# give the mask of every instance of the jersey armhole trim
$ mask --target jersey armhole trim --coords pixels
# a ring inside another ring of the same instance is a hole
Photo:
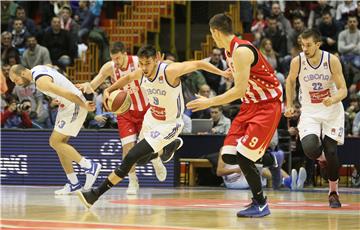
[[[252,64],[251,63],[251,67],[255,66],[257,64],[258,60],[258,53],[256,49],[252,46],[247,44],[241,44],[236,48],[241,47],[243,46],[248,48],[253,52],[254,56],[254,60]]]
[[[333,73],[331,69],[331,61],[330,63],[331,56],[329,51],[328,53],[328,60],[330,73],[333,74]]]
[[[299,76],[301,69],[301,56],[299,53],[298,57],[299,55],[299,63],[298,76]]]
[[[166,65],[164,69],[164,76],[167,83],[170,87],[175,88],[179,86],[181,82],[179,79],[179,84],[178,84],[175,86],[171,85],[168,81],[166,73],[166,68],[170,65]]]
[[[40,77],[47,76],[51,78],[53,81],[53,77],[47,74],[41,74],[37,75],[34,79],[35,83]]]

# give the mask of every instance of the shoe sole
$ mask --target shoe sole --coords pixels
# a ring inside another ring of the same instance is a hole
[[[270,210],[269,212],[264,214],[258,215],[252,215],[248,216],[244,215],[237,215],[237,217],[242,218],[259,218],[267,216],[271,214]]]
[[[88,210],[92,205],[87,202],[81,191],[77,191],[77,195],[82,203],[84,206],[85,204],[85,206]]]
[[[97,164],[99,165],[97,170],[96,170],[95,174],[93,178],[94,178],[92,182],[91,182],[89,186],[86,186],[87,183],[85,181],[84,189],[87,190],[91,189],[92,186],[95,182],[99,174],[102,167],[102,166],[101,164]]]
[[[167,163],[172,160],[172,159],[174,156],[176,151],[180,149],[183,145],[183,141],[182,138],[178,138],[176,139],[180,140],[180,144],[177,148],[171,155],[168,159],[169,160],[163,161],[163,163]]]

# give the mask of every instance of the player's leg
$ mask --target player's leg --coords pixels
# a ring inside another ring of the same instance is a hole
[[[87,192],[79,192],[78,194],[81,200],[88,208],[92,206],[98,199],[98,198],[112,187],[122,181],[123,179],[129,172],[138,160],[144,157],[149,157],[153,154],[154,150],[147,141],[148,140],[143,139],[134,146],[129,152],[122,162],[121,165],[117,166],[115,170],[96,188],[92,189]]]
[[[337,153],[337,141],[336,141],[331,138],[327,136],[325,136],[323,140],[324,151],[327,164],[327,173],[329,185],[329,206],[332,208],[340,208],[341,204],[339,198],[338,188],[339,172],[340,165]]]
[[[246,209],[242,210],[237,213],[237,217],[261,217],[271,214],[267,202],[267,200],[263,193],[260,173],[254,163],[263,156],[275,132],[281,116],[281,102],[273,102],[264,104],[246,106],[247,112],[244,117],[246,118],[245,125],[245,133],[239,140],[236,148],[239,156],[238,163],[243,173],[246,178],[253,195],[253,202]]]
[[[64,109],[58,112],[56,120],[56,124],[50,138],[49,142],[51,147],[60,155],[62,155],[75,162],[79,164],[83,168],[86,175],[86,181],[84,185],[84,189],[89,189],[95,181],[101,169],[101,164],[89,160],[84,157],[72,146],[68,142],[70,136],[76,137],[82,126],[85,120],[87,115],[87,111],[75,104],[71,104]]]

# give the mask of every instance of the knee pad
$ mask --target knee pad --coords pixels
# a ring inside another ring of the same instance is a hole
[[[310,134],[301,139],[302,148],[306,156],[313,160],[315,160],[320,157],[321,154],[323,149],[318,136],[314,134]]]

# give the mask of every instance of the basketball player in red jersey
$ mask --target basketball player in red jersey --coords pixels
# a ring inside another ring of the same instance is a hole
[[[250,187],[253,195],[252,202],[246,209],[242,210],[237,213],[237,217],[261,217],[271,214],[266,199],[263,194],[260,176],[254,162],[260,159],[264,154],[278,125],[281,115],[281,102],[282,90],[281,85],[276,77],[273,69],[263,56],[249,41],[241,40],[234,35],[232,28],[232,21],[226,14],[217,14],[211,18],[209,23],[212,36],[218,47],[225,48],[226,52],[227,60],[232,71],[235,85],[223,94],[212,98],[205,98],[201,97],[188,103],[186,106],[194,111],[202,110],[212,106],[226,104],[240,98],[243,102],[239,112],[233,121],[230,129],[224,141],[224,145],[221,150],[222,158],[226,164],[238,164],[243,172]]]
[[[127,155],[129,151],[135,144],[141,129],[144,116],[148,108],[149,108],[148,101],[146,94],[140,86],[140,81],[134,80],[125,86],[124,88],[130,95],[132,103],[129,111],[124,114],[117,116],[119,134],[122,144],[122,153],[123,158]],[[139,61],[137,56],[127,55],[125,45],[121,42],[114,42],[110,48],[110,54],[111,60],[104,64],[95,78],[89,83],[82,84],[80,87],[87,93],[93,92],[96,89],[110,76],[111,78],[111,82],[114,83],[123,76],[138,69]],[[134,195],[139,191],[139,185],[134,166],[129,173],[129,185],[127,190],[127,194]],[[166,178],[166,169],[159,157],[152,161],[157,178],[163,182]],[[182,140],[179,138],[172,143],[170,147],[174,149],[180,148],[182,144]],[[106,108],[106,103],[104,103],[104,104]]]

